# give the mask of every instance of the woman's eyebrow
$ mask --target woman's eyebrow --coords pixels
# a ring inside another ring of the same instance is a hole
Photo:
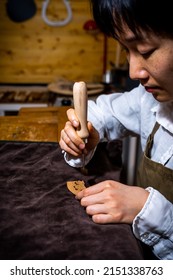
[[[125,44],[138,43],[144,42],[146,41],[145,38],[139,35],[133,35],[131,36],[124,36],[119,39],[119,43],[123,45]]]
[[[143,35],[146,35],[140,32],[134,33],[130,31],[130,32],[123,31],[125,32],[121,35],[123,36],[120,35],[119,37],[120,41],[125,41],[129,43],[132,43],[136,41],[141,41],[145,40],[145,36]]]

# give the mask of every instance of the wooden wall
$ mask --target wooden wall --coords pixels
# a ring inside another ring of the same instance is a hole
[[[44,23],[41,17],[41,7],[44,0],[35,0],[37,7],[37,13],[29,20],[18,23],[11,21],[7,15],[5,6],[6,0],[1,0],[0,5],[0,83],[11,84],[17,83],[38,84],[50,83],[62,77],[72,81],[83,80],[87,82],[98,82],[102,81],[103,67],[103,58],[104,54],[103,50],[104,38],[102,32],[95,36],[88,34],[83,28],[84,23],[88,20],[92,18],[90,9],[89,0],[70,0],[73,14],[73,19],[69,24],[63,27],[51,27]],[[51,0],[47,14],[49,19],[58,20],[63,20],[66,16],[66,10],[62,0]],[[108,46],[107,68],[111,68],[109,61],[115,62],[115,55],[117,43],[109,38]]]

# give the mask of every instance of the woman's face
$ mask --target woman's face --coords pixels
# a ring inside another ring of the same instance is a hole
[[[127,53],[127,57],[129,64],[129,74],[131,79],[139,80],[141,84],[145,87],[146,91],[152,94],[156,100],[160,102],[164,102],[168,101],[173,100],[173,40],[167,38],[159,37],[154,34],[148,34],[141,32],[140,38],[136,38],[134,34],[127,28],[125,28],[125,34],[122,36],[120,36],[120,42],[125,49]]]

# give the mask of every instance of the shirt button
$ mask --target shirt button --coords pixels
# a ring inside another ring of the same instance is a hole
[[[143,239],[147,239],[149,237],[149,233],[145,232],[147,233],[142,234],[141,237]]]

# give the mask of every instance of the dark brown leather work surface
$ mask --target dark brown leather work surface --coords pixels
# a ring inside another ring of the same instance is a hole
[[[72,180],[84,180],[87,186],[106,179],[119,180],[121,168],[118,162],[120,156],[118,143],[117,149],[113,151],[112,146],[105,143],[100,144],[93,160],[88,166],[89,172],[88,176],[81,175],[80,170],[71,167],[65,163],[60,147],[57,143],[9,142],[0,142],[0,259],[38,259],[42,260],[51,259],[73,260],[92,259],[117,259],[121,260],[132,259],[144,259],[140,243],[135,239],[130,225],[120,224],[116,224],[100,225],[93,223],[91,218],[86,214],[85,210],[69,191],[66,186],[66,182]]]

